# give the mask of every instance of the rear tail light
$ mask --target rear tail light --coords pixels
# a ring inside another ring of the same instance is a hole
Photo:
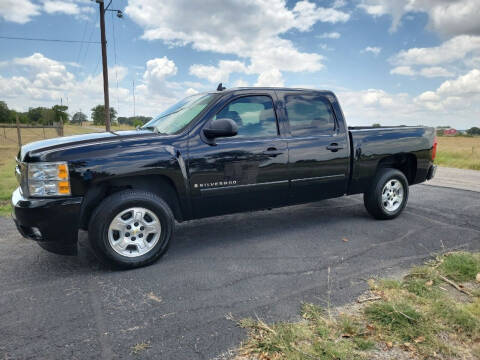
[[[437,150],[438,141],[437,143],[437,138],[435,135],[432,151],[432,161],[434,161],[436,156]]]

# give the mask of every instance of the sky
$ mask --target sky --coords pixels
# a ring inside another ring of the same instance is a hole
[[[243,86],[282,86],[332,90],[337,94],[349,125],[401,125],[451,126],[461,130],[480,124],[480,0],[300,0],[113,0],[109,9],[122,10],[124,18],[117,18],[115,12],[106,12],[106,26],[110,89],[110,103],[121,116],[145,115],[154,116],[173,103],[190,94],[215,90],[220,81],[228,88]],[[11,108],[22,111],[39,106],[52,106],[61,102],[69,106],[69,114],[81,111],[90,116],[92,107],[103,102],[103,91],[98,4],[89,0],[0,0],[0,98]],[[39,38],[84,41],[70,43],[16,40],[1,37]]]

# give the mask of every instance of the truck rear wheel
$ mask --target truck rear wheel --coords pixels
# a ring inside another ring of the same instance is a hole
[[[133,268],[148,265],[159,259],[167,250],[174,231],[174,218],[170,208],[164,200],[150,192],[134,190],[126,190],[114,194],[105,199],[95,210],[91,217],[88,230],[90,244],[95,254],[103,261],[120,268]]]
[[[364,193],[364,204],[367,210],[374,218],[383,220],[396,218],[401,213],[407,204],[409,192],[408,181],[403,173],[396,169],[389,168],[379,169],[370,188],[367,192]]]

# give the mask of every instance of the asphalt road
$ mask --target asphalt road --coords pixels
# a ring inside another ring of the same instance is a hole
[[[169,359],[211,359],[240,343],[245,333],[224,316],[229,313],[238,318],[257,315],[267,321],[296,319],[301,301],[327,304],[329,288],[331,304],[340,304],[351,301],[366,288],[365,280],[372,276],[385,276],[396,273],[412,264],[421,262],[436,252],[452,249],[480,249],[480,193],[423,185],[412,187],[408,208],[400,217],[392,221],[376,221],[367,216],[360,196],[330,200],[312,204],[261,212],[206,219],[177,225],[175,242],[162,260],[152,266],[131,271],[113,272],[99,265],[83,244],[78,257],[62,257],[46,252],[33,243],[19,237],[10,219],[0,218],[0,359],[18,358],[65,359],[103,359],[144,358]],[[132,346],[144,342],[150,347],[136,354],[132,354]],[[330,286],[327,280],[330,266]]]
[[[439,186],[476,191],[480,193],[480,171],[476,170],[461,169],[444,167],[438,167],[435,177],[431,180],[426,183],[437,186]]]

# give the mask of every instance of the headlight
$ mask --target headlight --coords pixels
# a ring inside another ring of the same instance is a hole
[[[70,187],[68,165],[64,162],[50,163],[28,163],[28,172],[27,179],[29,194],[31,196],[65,196],[71,194]]]

